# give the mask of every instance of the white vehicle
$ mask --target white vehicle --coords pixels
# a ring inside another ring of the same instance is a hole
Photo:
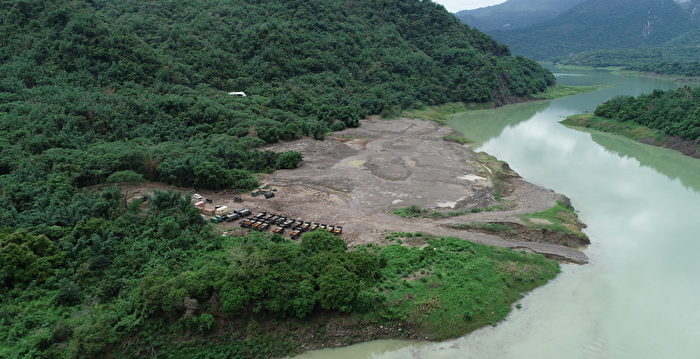
[[[199,194],[194,194],[193,197],[194,198],[198,200],[201,200],[202,198],[203,197]]]

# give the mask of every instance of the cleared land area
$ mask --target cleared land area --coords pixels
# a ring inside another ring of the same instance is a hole
[[[280,170],[266,176],[262,181],[277,189],[275,197],[269,199],[229,191],[215,192],[202,191],[197,193],[214,200],[215,205],[227,205],[230,209],[248,208],[255,212],[265,211],[300,220],[343,226],[343,238],[351,247],[369,243],[389,244],[392,232],[422,233],[427,236],[454,237],[478,243],[539,253],[561,261],[587,263],[587,258],[576,246],[585,245],[588,241],[562,241],[559,235],[533,235],[521,229],[526,228],[541,232],[545,229],[528,227],[530,221],[523,219],[524,215],[548,210],[556,205],[561,196],[552,191],[524,181],[504,163],[484,153],[474,152],[469,146],[442,139],[453,134],[451,130],[429,121],[408,119],[391,120],[364,119],[360,127],[341,131],[321,142],[309,138],[273,145],[268,148],[275,151],[294,150],[303,153],[304,162],[298,169]],[[518,225],[518,235],[487,230],[467,223],[501,223]],[[406,219],[392,212],[413,206],[427,214]],[[219,224],[224,232],[235,233],[241,230],[237,221]],[[133,196],[161,186],[153,183],[130,189]],[[425,242],[419,237],[413,237],[409,245],[422,246]],[[233,196],[241,196],[244,203],[234,203]]]

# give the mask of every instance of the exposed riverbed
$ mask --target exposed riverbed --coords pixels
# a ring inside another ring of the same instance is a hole
[[[343,348],[306,353],[298,358],[589,358],[697,358],[700,351],[700,218],[700,160],[689,158],[673,151],[641,144],[615,135],[582,132],[562,126],[559,121],[572,114],[590,112],[599,104],[616,95],[636,95],[656,89],[670,89],[679,86],[669,80],[616,74],[602,71],[562,71],[558,75],[559,82],[572,85],[614,84],[611,88],[553,101],[518,104],[493,110],[473,111],[456,116],[451,123],[452,127],[480,144],[478,148],[506,161],[527,180],[567,195],[579,212],[593,244],[585,251],[591,260],[587,266],[563,265],[561,275],[551,283],[533,292],[521,301],[522,309],[516,310],[500,325],[479,330],[463,338],[441,343],[379,341]]]

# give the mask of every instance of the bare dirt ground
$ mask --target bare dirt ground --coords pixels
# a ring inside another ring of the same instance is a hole
[[[502,201],[497,201],[494,195],[494,174],[492,168],[478,160],[480,156],[467,146],[442,140],[443,135],[451,134],[451,130],[429,121],[404,119],[390,121],[371,119],[362,121],[360,128],[344,130],[323,141],[304,139],[272,145],[267,148],[274,151],[295,150],[303,153],[304,161],[299,168],[292,170],[280,170],[266,176],[263,181],[277,189],[276,196],[270,199],[243,194],[244,203],[234,203],[232,191],[216,192],[202,191],[198,193],[232,209],[249,208],[253,211],[267,211],[297,219],[342,226],[344,239],[350,247],[368,243],[388,243],[386,236],[392,232],[420,232],[431,235],[456,237],[478,243],[539,253],[563,261],[586,264],[588,258],[578,249],[555,244],[503,238],[492,234],[448,228],[450,224],[477,222],[509,222],[522,223],[518,215],[546,210],[553,206],[558,196],[555,192],[526,182],[514,173],[502,184]],[[415,205],[426,209],[447,212],[475,209],[485,209],[503,203],[508,203],[507,210],[473,213],[447,218],[403,218],[390,213],[394,209]],[[150,184],[145,187],[131,189],[134,194],[146,191],[159,184]],[[222,224],[224,230],[233,231],[239,225],[235,222]]]

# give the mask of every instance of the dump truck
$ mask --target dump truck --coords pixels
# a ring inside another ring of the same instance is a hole
[[[298,239],[302,232],[299,230],[295,230],[290,233],[290,238],[294,240]]]
[[[272,232],[278,234],[284,234],[285,229],[282,227],[277,227],[275,228],[274,228]]]
[[[332,233],[336,235],[341,235],[342,233],[343,228],[339,226],[337,226],[333,229]]]

